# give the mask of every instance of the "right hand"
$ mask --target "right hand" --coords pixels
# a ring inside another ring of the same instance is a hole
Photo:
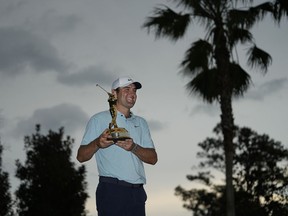
[[[97,146],[100,148],[106,148],[113,144],[114,143],[113,140],[108,140],[108,138],[112,138],[110,134],[109,129],[105,129],[102,133],[98,138]]]

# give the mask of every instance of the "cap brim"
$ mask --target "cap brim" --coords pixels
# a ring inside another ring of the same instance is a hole
[[[137,82],[133,82],[134,86],[135,84],[136,89],[141,89],[142,87],[141,83]]]

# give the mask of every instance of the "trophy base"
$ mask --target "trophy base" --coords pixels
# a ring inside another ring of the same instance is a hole
[[[108,140],[113,140],[114,142],[121,141],[128,139],[131,139],[128,132],[125,128],[112,128],[114,129],[110,129],[110,132],[111,138],[108,138]]]

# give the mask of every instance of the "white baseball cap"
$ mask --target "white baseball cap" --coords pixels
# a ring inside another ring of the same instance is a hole
[[[134,84],[137,90],[138,89],[142,88],[142,87],[141,83],[134,81],[131,77],[125,76],[126,77],[121,77],[115,80],[112,84],[112,91],[114,88],[114,90],[120,87],[124,87],[130,85],[130,84]]]

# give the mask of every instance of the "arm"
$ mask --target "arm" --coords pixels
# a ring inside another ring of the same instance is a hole
[[[130,151],[134,154],[141,160],[146,163],[153,165],[157,164],[158,158],[157,154],[154,148],[146,148],[142,147],[134,142],[133,139],[127,139],[123,141],[119,141],[115,144],[122,148],[126,150],[126,151]]]
[[[132,150],[131,150],[138,158],[144,162],[149,164],[154,165],[157,163],[158,159],[158,157],[155,149],[153,148],[144,148],[139,145],[134,143],[134,146]]]
[[[99,142],[98,139],[98,138],[86,145],[81,145],[78,150],[77,155],[77,160],[82,163],[83,162],[85,162],[91,159],[93,155],[97,152],[99,148],[97,143]]]
[[[101,148],[105,148],[113,144],[113,141],[107,139],[109,136],[109,132],[107,128],[100,136],[86,145],[81,145],[78,150],[77,155],[77,157],[76,157],[79,162],[85,162],[91,159],[94,154]]]

